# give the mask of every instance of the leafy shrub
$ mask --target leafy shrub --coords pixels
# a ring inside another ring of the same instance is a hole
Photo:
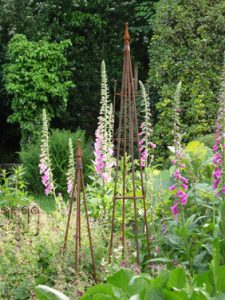
[[[24,171],[22,167],[20,166],[18,167],[13,168],[12,172],[9,173],[4,170],[0,170],[0,206],[11,206],[9,207],[20,205],[24,206],[29,204],[33,200],[32,197],[30,197],[25,189],[26,185],[23,179],[24,175]]]
[[[217,107],[217,101],[216,101],[220,86],[220,79],[223,62],[223,56],[225,48],[224,38],[225,20],[224,14],[225,10],[225,3],[221,0],[215,1],[207,0],[195,1],[159,0],[155,7],[156,13],[152,21],[153,31],[153,36],[150,43],[149,54],[150,60],[149,75],[150,89],[155,107],[156,125],[154,131],[154,140],[157,145],[156,151],[159,157],[165,157],[168,153],[167,146],[172,144],[172,121],[171,114],[173,101],[172,97],[176,85],[181,79],[182,83],[181,99],[182,119],[182,132],[185,133],[184,137],[185,141],[189,141],[195,137],[211,132],[214,125],[214,121]],[[149,6],[147,11],[151,12],[151,6]]]
[[[211,299],[224,299],[225,288],[223,283],[225,278],[225,266],[220,266],[217,262],[216,256],[212,261],[208,271],[196,275],[192,278],[184,268],[180,267],[170,270],[166,270],[160,273],[158,277],[153,278],[148,274],[142,274],[136,275],[130,270],[126,269],[122,269],[112,276],[108,277],[106,283],[102,283],[88,289],[84,296],[81,297],[81,300],[101,299],[107,299],[111,300],[116,299],[130,300],[139,299],[155,299],[166,300],[175,299],[179,300],[188,299],[200,299],[204,300]],[[214,245],[218,243],[215,239]],[[216,298],[211,298],[212,296],[216,296]]]
[[[65,51],[71,44],[70,40],[65,40],[58,43],[51,43],[46,40],[41,40],[37,42],[33,41],[28,41],[24,35],[20,34],[15,34],[9,42],[7,50],[7,56],[8,62],[4,67],[5,84],[7,92],[13,95],[12,104],[13,113],[9,116],[8,120],[13,123],[19,123],[21,131],[21,143],[32,142],[38,135],[38,131],[40,124],[39,116],[43,107],[47,106],[54,117],[65,111],[68,95],[68,89],[74,86],[72,81],[68,80],[72,73],[66,70],[67,64],[67,60],[65,56]]]
[[[90,165],[93,157],[93,152],[90,139],[85,139],[85,134],[83,130],[78,129],[74,134],[67,130],[61,130],[55,129],[51,131],[49,142],[50,146],[50,152],[52,163],[53,173],[54,179],[56,183],[57,189],[56,187],[57,192],[65,192],[67,183],[66,176],[66,171],[67,173],[69,155],[68,150],[68,141],[71,137],[73,145],[76,150],[76,143],[78,139],[81,141],[81,145],[83,150],[83,166]],[[29,190],[36,193],[42,193],[44,189],[41,182],[41,177],[39,173],[39,167],[38,169],[40,150],[40,140],[38,140],[36,144],[29,144],[25,145],[20,153],[20,159],[24,168],[25,173],[24,175],[26,182],[27,180]],[[84,168],[85,176],[87,180],[88,169]]]
[[[196,140],[205,144],[205,146],[210,147],[208,148],[212,148],[215,143],[215,138],[214,134],[206,134],[208,135],[201,136],[197,138],[196,139]]]

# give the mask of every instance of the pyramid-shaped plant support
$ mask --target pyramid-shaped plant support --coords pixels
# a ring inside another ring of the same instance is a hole
[[[96,282],[96,273],[94,257],[92,241],[90,225],[86,199],[85,190],[84,178],[83,173],[82,156],[82,152],[80,142],[79,140],[77,144],[76,161],[76,169],[73,187],[70,197],[70,202],[67,222],[65,235],[63,247],[62,252],[64,256],[66,250],[69,230],[73,208],[73,203],[76,198],[76,219],[75,236],[74,234],[75,242],[75,272],[78,273],[81,262],[81,244],[82,239],[81,222],[81,201],[83,197],[83,203],[85,215],[88,234],[90,252],[92,264],[93,277]]]
[[[123,68],[121,88],[121,92],[117,93],[114,87],[114,99],[118,94],[120,98],[120,108],[118,130],[118,137],[115,139],[117,143],[116,150],[115,184],[114,191],[112,215],[111,234],[109,249],[109,260],[110,262],[113,253],[114,241],[114,233],[116,226],[117,219],[121,217],[121,235],[120,239],[122,244],[122,258],[124,261],[125,255],[125,242],[127,222],[126,217],[126,207],[132,206],[133,214],[133,220],[130,222],[133,223],[136,248],[136,253],[137,263],[140,264],[140,235],[142,235],[142,243],[146,243],[148,256],[150,256],[150,245],[147,220],[146,202],[143,179],[143,170],[141,160],[138,124],[136,106],[136,101],[135,82],[133,74],[130,51],[130,37],[128,29],[128,25],[126,22],[124,37],[124,51]],[[121,209],[122,209],[120,216],[116,216],[116,206],[118,201],[122,201]],[[141,209],[143,212],[143,216],[139,215],[138,206],[137,201],[141,201]],[[143,225],[142,233],[138,225],[138,224],[143,217]]]

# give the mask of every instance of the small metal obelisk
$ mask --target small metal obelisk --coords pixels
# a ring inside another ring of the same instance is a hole
[[[82,237],[81,226],[81,193],[83,196],[83,202],[88,233],[90,251],[92,263],[93,277],[96,282],[96,271],[94,257],[90,225],[88,213],[87,206],[84,181],[82,161],[82,152],[80,142],[79,140],[77,144],[76,161],[76,170],[75,175],[72,192],[71,193],[69,209],[66,229],[63,247],[62,250],[63,255],[65,254],[67,243],[69,229],[70,223],[73,207],[74,198],[76,198],[76,217],[75,240],[75,270],[77,273],[79,269],[79,265],[81,261],[81,241]]]

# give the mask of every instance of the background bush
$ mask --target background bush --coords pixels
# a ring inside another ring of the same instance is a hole
[[[66,192],[67,186],[66,174],[68,166],[68,139],[71,138],[74,148],[76,149],[77,140],[80,140],[83,151],[83,160],[85,179],[88,179],[87,175],[89,171],[87,165],[90,165],[93,157],[93,150],[91,144],[91,140],[85,138],[85,132],[79,129],[73,133],[68,130],[61,130],[55,129],[51,131],[49,142],[50,146],[50,152],[52,163],[54,178],[57,185],[57,192]],[[38,166],[39,162],[40,148],[40,139],[34,144],[29,144],[25,146],[23,150],[19,153],[21,162],[24,168],[24,178],[28,185],[29,190],[39,194],[44,193],[44,189],[42,184]]]
[[[221,73],[225,48],[225,2],[220,0],[182,1],[173,0],[169,1],[161,0],[156,4],[156,14],[152,20],[153,30],[153,35],[150,43],[149,56],[150,60],[149,77],[151,100],[154,105],[153,113],[155,118],[154,141],[157,145],[156,151],[160,157],[161,162],[168,153],[167,146],[172,144],[172,111],[173,97],[176,85],[180,80],[182,81],[181,98],[181,105],[182,131],[184,134],[183,141],[187,142],[198,136],[213,132],[217,106],[217,99],[221,81]]]

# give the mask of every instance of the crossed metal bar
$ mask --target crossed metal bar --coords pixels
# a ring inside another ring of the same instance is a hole
[[[124,37],[124,53],[123,68],[121,92],[119,94],[116,90],[117,86],[117,82],[114,83],[114,113],[115,109],[116,96],[120,96],[120,110],[119,119],[118,138],[114,140],[117,142],[116,159],[116,170],[114,190],[113,205],[112,215],[111,234],[109,250],[109,262],[111,262],[112,255],[115,223],[115,214],[116,200],[122,200],[122,234],[121,238],[122,244],[122,257],[124,260],[125,252],[125,200],[133,200],[134,210],[135,239],[136,247],[136,255],[137,263],[140,264],[139,253],[139,233],[138,222],[137,199],[142,199],[143,205],[143,212],[145,233],[147,242],[147,248],[149,258],[150,256],[150,240],[148,230],[147,222],[146,201],[143,180],[143,170],[142,170],[138,129],[138,125],[136,107],[136,97],[137,93],[135,88],[135,84],[134,80],[130,54],[130,37],[128,29],[128,25],[126,22]],[[140,173],[141,195],[137,195],[137,183],[135,177],[135,164],[134,149],[136,143],[138,155],[138,168]],[[121,168],[122,174],[122,190],[118,191],[118,180],[119,164],[120,156],[123,163]],[[126,181],[128,175],[131,176],[132,184],[132,192],[128,192],[128,189]],[[128,156],[131,164],[131,170],[128,170],[127,165],[127,160]]]
[[[92,263],[93,277],[96,282],[96,271],[94,257],[92,242],[90,226],[89,217],[87,207],[86,197],[85,192],[85,188],[83,172],[82,157],[82,152],[80,142],[79,140],[77,144],[76,163],[76,169],[73,187],[70,199],[70,203],[69,207],[67,223],[64,241],[62,251],[63,257],[66,250],[68,237],[69,229],[71,218],[73,208],[74,198],[76,198],[76,217],[75,240],[75,268],[76,274],[79,270],[79,266],[81,263],[81,241],[82,237],[81,228],[81,192],[83,195],[83,202],[85,213],[88,234],[90,251]]]

